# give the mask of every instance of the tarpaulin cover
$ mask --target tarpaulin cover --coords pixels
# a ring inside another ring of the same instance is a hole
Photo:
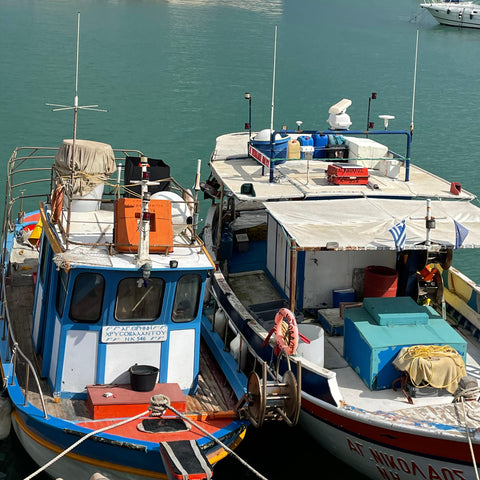
[[[107,144],[93,141],[75,139],[75,153],[73,161],[73,169],[75,173],[75,178],[73,188],[73,195],[84,196],[91,192],[98,184],[102,183],[109,178],[112,173],[116,170],[115,157],[111,146]],[[59,175],[67,181],[71,173],[73,139],[64,140],[57,153],[55,159],[55,167]]]
[[[263,203],[271,216],[283,227],[290,237],[294,238],[300,248],[310,249],[315,248],[329,248],[342,250],[347,249],[396,249],[394,238],[389,230],[400,222],[405,221],[406,231],[405,249],[426,248],[427,232],[426,226],[427,200],[413,200],[357,198],[309,201],[269,202]],[[431,201],[430,213],[435,220],[435,228],[430,230],[430,240],[433,246],[455,246],[458,239],[456,225],[460,225],[468,232],[462,240],[461,248],[480,248],[480,209],[467,201]]]

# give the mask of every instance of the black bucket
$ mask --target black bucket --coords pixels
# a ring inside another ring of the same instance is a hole
[[[129,370],[130,374],[130,382],[132,390],[137,391],[150,391],[154,389],[156,381],[157,376],[159,369],[155,367],[147,365],[140,365],[136,364],[131,366]]]

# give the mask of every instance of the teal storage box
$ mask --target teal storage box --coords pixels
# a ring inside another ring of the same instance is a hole
[[[365,308],[378,325],[404,325],[427,324],[429,317],[427,312],[424,307],[419,305],[410,297],[373,297],[369,298],[365,298],[363,304]]]
[[[448,345],[455,349],[466,360],[467,345],[465,340],[439,315],[432,308],[417,305],[411,297],[387,297],[376,299],[381,301],[373,303],[374,309],[369,301],[362,307],[345,309],[344,328],[344,357],[371,390],[391,389],[393,381],[400,376],[400,372],[392,365],[401,348],[416,345]],[[425,320],[421,314],[427,315]]]

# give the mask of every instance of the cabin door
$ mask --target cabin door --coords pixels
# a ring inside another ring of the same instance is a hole
[[[50,296],[50,280],[51,274],[49,266],[52,260],[53,252],[48,242],[44,236],[42,240],[36,279],[33,315],[32,335],[35,351],[38,355],[43,351],[45,335],[48,304],[48,300]]]

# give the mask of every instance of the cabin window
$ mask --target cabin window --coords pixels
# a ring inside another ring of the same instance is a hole
[[[155,320],[160,316],[165,286],[165,281],[160,278],[150,278],[145,281],[137,277],[135,278],[126,278],[120,281],[118,286],[116,303],[115,308],[115,319],[119,321],[151,321]]]
[[[58,272],[57,284],[56,301],[56,309],[59,316],[60,317],[64,316],[63,315],[65,303],[67,296],[68,285],[69,275],[64,269],[60,269]],[[45,244],[45,249],[47,249],[46,246]]]
[[[105,285],[105,281],[103,275],[92,273],[81,273],[76,277],[72,295],[70,310],[70,317],[72,321],[84,323],[95,323],[100,319],[102,311],[103,300]]]
[[[190,274],[180,277],[177,283],[176,291],[172,315],[172,320],[175,322],[188,322],[193,320],[197,316],[202,283],[201,276],[196,274]]]

